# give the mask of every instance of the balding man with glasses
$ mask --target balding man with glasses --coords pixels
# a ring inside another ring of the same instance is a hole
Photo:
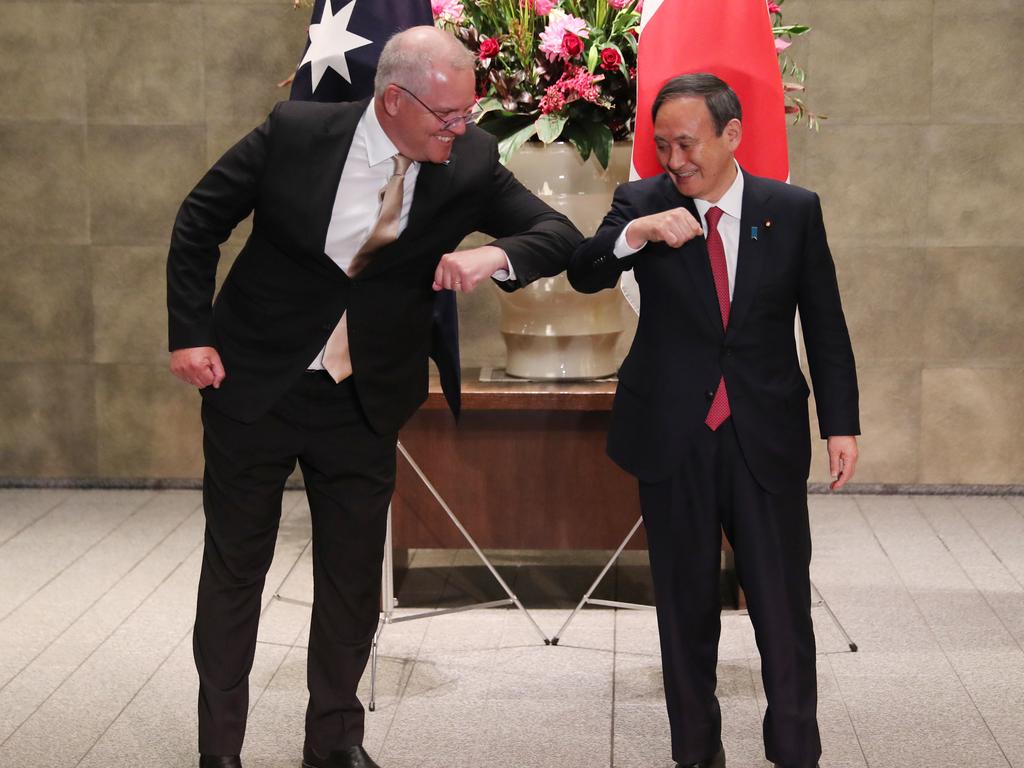
[[[169,335],[172,373],[201,391],[205,458],[204,503],[207,525],[193,643],[199,678],[199,747],[201,768],[237,768],[244,734],[263,583],[273,555],[285,481],[299,462],[312,516],[314,595],[308,654],[308,701],[303,765],[309,768],[371,768],[376,765],[362,747],[364,710],[356,694],[376,627],[387,508],[394,488],[397,431],[426,398],[434,294],[441,289],[469,292],[489,277],[508,291],[562,271],[581,236],[569,221],[533,196],[499,163],[495,140],[476,127],[474,57],[450,35],[432,27],[417,27],[393,37],[380,56],[373,100],[349,104],[285,102],[219,160],[184,201],[174,225],[168,262]],[[219,247],[247,215],[254,213],[252,232],[214,300]],[[487,246],[454,252],[465,235],[478,230],[497,238]]]

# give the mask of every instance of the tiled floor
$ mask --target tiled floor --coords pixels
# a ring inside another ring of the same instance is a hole
[[[820,715],[825,768],[1024,767],[1024,497],[811,496],[815,585],[860,648],[853,654],[822,604],[813,608],[819,644]],[[189,644],[203,528],[200,498],[196,492],[0,490],[0,766],[14,768],[194,766],[196,684]],[[587,607],[554,646],[545,646],[521,614],[509,608],[467,612],[389,625],[382,639],[377,711],[368,716],[367,747],[384,767],[661,768],[670,765],[654,613]],[[308,514],[302,494],[288,493],[276,558],[268,582],[252,690],[249,728],[244,757],[247,768],[297,767],[301,747],[307,607],[272,595],[303,600],[310,594]],[[744,613],[725,613],[718,680],[730,768],[763,768],[759,722],[764,699],[750,624]],[[567,567],[554,568],[547,559],[499,552],[501,571],[528,605],[552,605],[533,612],[544,633],[554,635],[602,563],[603,554],[585,553]],[[450,606],[467,597],[492,600],[503,596],[484,569],[468,567],[472,553],[414,552],[400,595],[403,600]],[[603,596],[639,600],[646,592],[642,566],[634,554],[610,575]]]

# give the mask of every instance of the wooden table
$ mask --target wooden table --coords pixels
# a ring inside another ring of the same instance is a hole
[[[501,383],[480,382],[478,369],[466,369],[463,374],[462,414],[458,426],[449,412],[437,380],[432,378],[428,400],[401,432],[400,441],[481,547],[508,549],[616,549],[640,515],[637,481],[615,465],[604,452],[615,382]],[[401,456],[393,505],[394,548],[462,548],[468,545]],[[630,544],[633,549],[647,547],[642,529]]]

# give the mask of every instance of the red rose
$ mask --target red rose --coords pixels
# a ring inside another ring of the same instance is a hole
[[[600,57],[601,63],[601,67],[606,70],[611,71],[618,70],[622,62],[622,58],[619,52],[613,48],[608,47],[601,50]]]
[[[498,55],[500,48],[498,40],[491,38],[483,38],[480,43],[479,54],[479,59],[489,59]]]
[[[571,58],[579,55],[583,50],[583,43],[580,37],[570,32],[566,32],[563,37],[562,44],[562,48],[564,53]]]

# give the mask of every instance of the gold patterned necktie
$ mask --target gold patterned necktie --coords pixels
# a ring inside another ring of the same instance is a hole
[[[379,249],[397,239],[404,196],[404,177],[412,161],[400,153],[393,157],[394,170],[381,192],[381,207],[376,221],[370,234],[353,259],[347,271],[348,277],[353,278],[365,268]],[[349,348],[347,314],[346,310],[328,340],[323,355],[323,365],[335,382],[339,382],[351,375],[352,369]]]

